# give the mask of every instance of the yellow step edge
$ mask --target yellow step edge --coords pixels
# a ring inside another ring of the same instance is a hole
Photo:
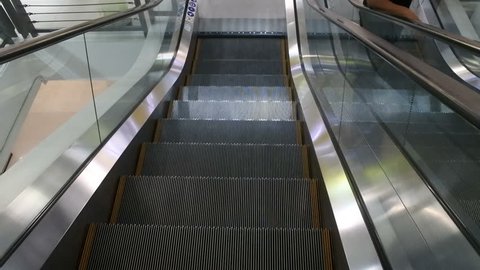
[[[116,223],[118,219],[118,216],[125,188],[125,186],[127,178],[126,176],[122,176],[119,181],[118,188],[117,186],[117,191],[112,209],[110,220],[110,224]]]
[[[138,159],[137,164],[135,175],[140,175],[143,168],[144,161],[145,157],[146,148],[146,144],[142,144],[139,155]]]
[[[202,39],[197,39],[197,41],[195,49],[194,59],[192,65],[192,69],[190,73],[191,74],[195,74],[196,72],[197,65],[199,52],[201,47]]]
[[[320,211],[319,207],[318,196],[317,181],[313,179],[311,180],[310,181],[310,194],[311,200],[312,220],[312,224],[314,228],[320,228],[321,224],[320,219]]]
[[[162,119],[158,119],[156,123],[156,125],[154,135],[153,142],[159,142],[161,137],[161,133],[163,128],[163,123],[164,123]]]
[[[298,145],[302,145],[303,143],[303,138],[302,138],[303,136],[302,131],[301,122],[297,120],[296,123],[296,142]]]
[[[333,270],[332,249],[330,234],[329,230],[325,229],[322,229],[322,243],[323,263],[324,266],[323,269],[328,270]]]
[[[303,175],[304,178],[310,178],[309,168],[308,155],[308,149],[306,145],[302,146],[302,151]]]
[[[81,258],[78,270],[86,270],[88,267],[89,260],[93,245],[95,233],[96,233],[96,225],[94,224],[90,224],[88,230],[84,247],[81,257]]]

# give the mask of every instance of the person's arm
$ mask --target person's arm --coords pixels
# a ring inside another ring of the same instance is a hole
[[[414,21],[419,21],[419,19],[415,13],[413,11],[406,7],[399,5],[396,4],[388,0],[368,0],[368,7],[375,9],[381,10],[392,15],[401,17]]]

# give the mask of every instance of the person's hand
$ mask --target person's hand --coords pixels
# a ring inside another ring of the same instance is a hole
[[[405,9],[405,12],[403,12],[402,17],[403,17],[407,19],[415,22],[416,21],[420,21],[420,19],[418,17],[413,11],[409,9]]]

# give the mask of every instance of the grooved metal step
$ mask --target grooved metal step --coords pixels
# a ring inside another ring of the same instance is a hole
[[[288,81],[287,76],[283,75],[257,75],[251,74],[247,75],[229,74],[194,74],[189,76],[187,81],[187,85],[210,86],[276,86],[286,86]]]
[[[287,270],[322,269],[325,260],[322,251],[322,236],[325,230],[315,229],[279,229],[245,228],[182,227],[143,225],[118,225],[100,224],[95,227],[95,238],[92,242],[91,251],[84,252],[84,259],[80,269],[154,269],[236,269],[240,270],[249,269],[283,269]],[[88,264],[85,258],[90,254]]]
[[[227,143],[260,144],[295,144],[300,143],[301,139],[300,134],[300,123],[296,121],[236,121],[214,120],[191,120],[185,119],[181,120],[165,119],[160,122],[161,133],[158,139],[159,142],[186,143]]]
[[[158,144],[144,144],[144,149],[145,155],[140,175],[190,176],[244,177],[298,178],[308,177],[306,163],[305,146],[293,145],[250,145],[218,144],[178,144],[162,143]]]
[[[173,119],[203,119],[226,120],[296,120],[296,113],[294,109],[297,103],[293,102],[278,101],[272,102],[248,101],[172,101],[171,106],[171,112],[168,116]]]
[[[218,35],[225,36],[233,33],[235,36],[242,35],[247,35],[249,36],[256,35],[261,39],[273,33],[282,36],[286,36],[286,26],[285,19],[259,18],[203,18],[199,20],[199,32],[203,32],[200,34],[207,34],[212,33],[218,36]]]
[[[197,55],[203,59],[238,59],[277,60],[283,55],[282,46],[282,39],[276,38],[203,38],[199,40],[200,48]]]
[[[318,218],[318,214],[312,215],[312,200],[309,194],[316,194],[314,180],[302,179],[269,179],[247,178],[217,178],[195,177],[161,177],[133,176],[126,179],[124,189],[121,206],[119,209],[117,223],[205,226],[240,227],[273,227],[310,228],[314,226],[313,216]]]
[[[236,101],[240,100],[247,101],[292,101],[292,93],[290,87],[242,87],[236,86],[232,87],[228,86],[187,86],[182,88],[179,99],[182,100],[200,100],[223,101],[227,100]]]
[[[223,60],[199,60],[194,68],[195,74],[284,74],[284,64],[282,60]]]

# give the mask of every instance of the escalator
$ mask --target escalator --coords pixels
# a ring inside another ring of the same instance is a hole
[[[301,125],[297,118],[297,105],[288,82],[284,41],[280,38],[199,38],[192,73],[180,91],[177,99],[171,102],[167,118],[158,120],[156,140],[143,144],[135,176],[124,177],[120,182],[110,224],[90,225],[80,269],[168,269],[200,266],[210,269],[239,269],[264,267],[274,269],[332,269],[329,234],[321,225],[317,193],[317,180],[309,178],[308,147],[302,141]]]
[[[141,55],[139,63],[154,57],[145,84],[139,84],[143,91],[151,91],[133,107],[128,107],[122,122],[110,123],[111,119],[118,119],[119,105],[97,122],[98,135],[106,139],[75,173],[76,179],[66,184],[43,211],[21,243],[2,267],[9,269],[71,269],[165,269],[188,268],[217,269],[389,269],[430,268],[467,269],[480,264],[477,248],[475,185],[478,168],[477,145],[479,138],[477,115],[469,106],[479,100],[474,95],[467,105],[464,97],[449,96],[448,87],[453,85],[458,93],[472,90],[421,63],[404,62],[391,45],[379,42],[377,37],[361,34],[362,29],[352,28],[347,21],[310,8],[302,0],[286,1],[286,34],[252,33],[238,27],[235,32],[197,32],[195,18],[196,0],[188,3],[166,21],[164,32],[182,29],[183,33],[168,33],[166,40],[182,39],[176,44],[160,44],[164,50],[146,46],[156,53],[152,56]],[[131,92],[120,103],[143,94]],[[160,61],[170,56],[172,60],[168,65]],[[468,201],[463,209],[456,207],[464,201]],[[157,70],[168,67],[164,73]]]

